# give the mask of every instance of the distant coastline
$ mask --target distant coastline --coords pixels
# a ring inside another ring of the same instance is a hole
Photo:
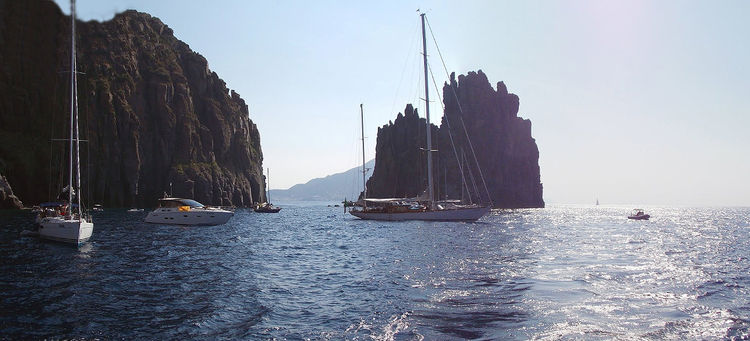
[[[274,201],[327,202],[340,202],[345,199],[352,200],[356,200],[359,196],[362,190],[362,166],[352,168],[346,171],[329,175],[325,177],[313,179],[303,184],[298,184],[284,190],[270,190],[270,194]],[[366,177],[369,179],[375,166],[375,160],[369,160],[365,166],[368,170]]]

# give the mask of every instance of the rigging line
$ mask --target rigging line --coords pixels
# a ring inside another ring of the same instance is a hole
[[[461,175],[462,183],[467,185],[463,169],[463,164],[460,160],[457,152],[452,134],[452,130],[447,113],[445,109],[445,106],[439,91],[436,92],[443,110],[444,116],[448,130],[449,140],[450,138],[451,145],[456,161],[459,166],[459,171]],[[429,67],[429,71],[436,89],[438,89],[434,75],[432,72],[431,67]],[[469,194],[469,202],[472,202],[471,194]],[[468,193],[468,187],[467,190]]]
[[[73,193],[74,189],[73,182],[73,151],[74,146],[73,142],[74,126],[74,117],[75,103],[74,99],[75,93],[75,72],[76,68],[75,61],[76,57],[75,52],[75,1],[71,1],[71,65],[70,92],[71,99],[70,102],[70,131],[68,136],[70,137],[69,146],[69,153],[68,194],[68,202],[72,207],[68,211],[67,209],[66,217],[70,218],[73,214],[72,203],[73,205]]]
[[[87,193],[87,201],[86,203],[87,207],[92,207],[92,202],[93,200],[91,194],[91,161],[91,152],[90,143],[86,143],[87,150],[86,155],[86,162],[87,160],[86,169],[86,174],[85,178],[87,182],[87,187],[86,185]],[[89,108],[86,104],[84,107],[85,115],[86,128],[85,129],[86,136],[90,136],[90,129],[89,125],[90,119],[90,113]],[[86,94],[86,92],[83,93]]]
[[[76,160],[76,184],[78,208],[78,219],[82,219],[82,209],[83,211],[81,200],[82,195],[81,188],[81,183],[80,150],[80,139],[79,116],[78,89],[77,91],[78,83],[77,77],[74,72],[77,71],[77,62],[75,56],[75,52],[74,50],[73,61],[74,88],[75,114],[75,140]],[[75,35],[72,39],[74,40],[74,49],[75,47]]]
[[[487,196],[491,206],[495,206],[494,205],[486,184],[481,167],[479,165],[478,160],[469,136],[462,118],[463,112],[461,105],[456,92],[454,88],[451,83],[451,88],[455,98],[460,113],[459,118],[462,124],[462,126],[475,162]],[[450,77],[443,57],[441,53],[435,37],[430,25],[429,20],[425,17],[429,30],[439,56],[441,60],[442,64],[447,76]]]
[[[53,147],[53,142],[54,141],[50,140],[49,157],[50,162],[49,163],[49,171],[48,182],[49,180],[48,189],[48,195],[47,199],[50,200],[52,195],[52,181],[53,183],[52,166],[53,162],[52,159],[54,154]],[[54,137],[54,126],[55,128],[54,120],[55,116],[54,113],[54,109],[51,120],[52,124],[50,126],[50,137]],[[57,90],[58,86],[54,87],[53,99],[57,99]]]
[[[474,193],[481,199],[481,195],[476,183],[475,178],[473,175],[473,172],[469,171],[469,175],[472,185],[474,189]],[[465,160],[467,164],[466,166],[470,169],[470,165],[467,159],[466,158]],[[464,159],[465,158],[465,154],[462,155],[464,155]]]

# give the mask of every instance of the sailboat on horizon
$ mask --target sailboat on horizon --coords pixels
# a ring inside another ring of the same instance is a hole
[[[397,221],[413,220],[434,221],[475,221],[490,212],[491,207],[475,204],[464,204],[446,201],[439,203],[434,200],[432,158],[432,144],[430,130],[428,72],[425,25],[425,14],[421,13],[423,56],[425,85],[426,121],[426,139],[428,186],[426,192],[426,197],[404,198],[368,199],[365,176],[364,136],[363,117],[363,108],[360,104],[362,125],[363,161],[362,169],[363,175],[363,191],[361,203],[361,209],[349,211],[351,214],[361,219],[370,220]]]
[[[94,225],[90,214],[84,212],[81,202],[82,193],[80,189],[81,182],[80,171],[80,146],[78,117],[76,58],[75,31],[76,16],[75,11],[75,0],[71,0],[71,66],[70,119],[68,176],[68,184],[62,193],[67,193],[67,198],[62,195],[62,202],[53,213],[40,218],[38,232],[39,238],[79,245],[89,240],[93,233]]]

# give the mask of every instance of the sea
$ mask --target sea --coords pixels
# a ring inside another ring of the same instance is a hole
[[[543,209],[497,210],[477,222],[384,222],[360,220],[324,203],[289,202],[279,214],[262,214],[240,208],[226,225],[190,227],[146,224],[142,221],[147,213],[113,209],[94,213],[95,231],[91,240],[78,248],[20,235],[23,229],[32,229],[33,213],[26,211],[0,211],[0,339],[255,340],[638,340],[748,340],[750,336],[750,208],[643,207],[653,217],[647,221],[627,220],[631,207],[609,206],[552,205]]]

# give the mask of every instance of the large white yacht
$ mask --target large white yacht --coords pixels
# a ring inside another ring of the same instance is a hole
[[[167,197],[159,200],[159,207],[147,215],[144,221],[148,223],[175,225],[220,225],[225,223],[233,216],[233,212],[219,208],[207,207],[197,201],[189,199]]]

